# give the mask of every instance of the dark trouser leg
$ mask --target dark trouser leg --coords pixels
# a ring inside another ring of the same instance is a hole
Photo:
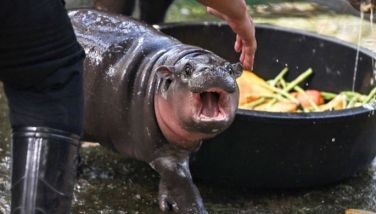
[[[140,7],[140,19],[145,22],[149,24],[154,24],[163,22],[167,11],[173,0],[141,0],[139,1]]]
[[[82,90],[82,61],[78,63],[61,68],[36,85],[28,88],[14,87],[4,84],[10,110],[10,118],[13,131],[12,142],[12,196],[11,213],[33,214],[40,213],[69,213],[76,174],[77,157],[79,146],[79,136],[82,130],[83,101]]]
[[[105,11],[113,13],[118,13],[123,14],[127,16],[131,16],[134,10],[135,4],[135,0],[94,0],[94,8],[98,10]]]
[[[15,86],[9,85],[5,82],[4,87],[7,98],[10,111],[10,120],[12,128],[16,129],[27,126],[40,126],[63,130],[80,135],[82,130],[83,103],[82,80],[82,62],[81,60],[71,65],[64,66],[51,74],[42,81],[37,83],[30,87]]]

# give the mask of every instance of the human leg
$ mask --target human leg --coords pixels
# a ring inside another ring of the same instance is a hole
[[[23,88],[4,84],[10,110],[10,118],[12,129],[12,196],[11,213],[31,214],[42,213],[69,213],[76,174],[79,146],[79,136],[82,131],[83,100],[82,91],[82,60],[71,65],[65,66],[50,75],[46,79],[31,87]]]

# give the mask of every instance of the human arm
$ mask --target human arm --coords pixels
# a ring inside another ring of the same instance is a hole
[[[206,6],[209,13],[214,15],[226,21],[234,32],[237,34],[235,43],[234,48],[236,52],[241,52],[240,59],[244,69],[248,69],[249,70],[253,68],[254,55],[256,50],[257,44],[255,36],[255,28],[253,22],[251,18],[248,14],[246,4],[244,0],[197,0],[201,3]]]

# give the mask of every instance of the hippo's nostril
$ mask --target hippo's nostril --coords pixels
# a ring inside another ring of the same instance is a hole
[[[227,64],[225,67],[225,68],[229,73],[231,75],[235,77],[236,78],[240,76],[242,72],[242,67],[240,63],[237,63],[233,64]]]

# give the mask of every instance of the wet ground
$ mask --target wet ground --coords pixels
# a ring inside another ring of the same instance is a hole
[[[319,188],[294,191],[255,191],[250,189],[232,188],[210,185],[198,182],[198,185],[210,213],[307,213],[315,213],[326,214],[343,213],[348,208],[366,209],[376,211],[376,162],[370,168],[356,175],[351,179],[341,183]],[[158,176],[149,167],[142,163],[123,159],[118,156],[99,147],[90,147],[82,150],[84,162],[79,180],[76,188],[74,213],[158,213],[158,207],[156,199]]]
[[[343,213],[348,208],[362,209],[376,211],[376,160],[369,168],[358,173],[352,178],[337,184],[313,189],[306,189],[290,191],[256,191],[251,189],[231,188],[210,185],[198,182],[197,183],[210,213],[318,213],[322,214]],[[159,213],[156,199],[157,193],[158,175],[143,163],[132,160],[126,159],[95,144],[86,143],[81,150],[82,160],[80,166],[79,174],[74,196],[73,213],[91,214],[96,213]],[[274,24],[289,27],[293,27],[336,37],[354,43],[358,42],[358,36],[360,19],[349,15],[339,14],[313,4],[303,3],[290,4],[260,5],[250,8],[256,22]],[[10,151],[9,140],[10,132],[7,113],[6,101],[1,90],[0,95],[0,213],[9,213],[10,189]],[[206,20],[214,20],[206,15],[204,10],[191,1],[178,0],[168,12],[167,21]],[[365,21],[362,24],[361,45],[372,50],[376,50],[376,32],[372,30],[369,23]],[[74,2],[68,1],[68,6],[86,5],[88,1]]]
[[[370,167],[357,174],[352,178],[337,184],[311,189],[305,189],[289,191],[256,191],[251,189],[233,188],[209,185],[201,182],[196,182],[202,194],[209,213],[250,213],[271,214],[314,213],[325,214],[344,213],[347,208],[355,208],[376,211],[376,160]],[[131,213],[159,213],[156,199],[157,195],[158,175],[144,163],[124,158],[95,144],[85,143],[81,151],[82,160],[80,165],[78,179],[74,195],[73,213],[91,214],[95,213],[108,214],[116,213],[120,214]],[[9,136],[10,132],[4,96],[0,96],[0,143],[0,213],[9,214],[10,188],[10,177],[9,173],[10,155]]]

